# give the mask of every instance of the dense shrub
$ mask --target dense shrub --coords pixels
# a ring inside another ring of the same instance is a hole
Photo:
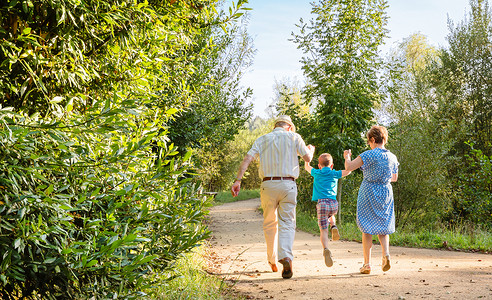
[[[471,148],[469,154],[465,155],[467,168],[468,172],[460,177],[460,188],[459,197],[453,205],[454,209],[451,216],[450,216],[454,222],[460,219],[466,219],[476,224],[482,224],[492,229],[492,156],[485,155],[481,150],[475,149],[473,144],[470,144]]]
[[[148,122],[148,128],[125,126],[132,118],[118,122],[112,120],[112,125],[119,125],[130,133],[130,129],[150,130],[143,136],[130,135],[126,137],[115,131],[79,126],[76,134],[62,122],[53,125],[48,120],[38,123],[27,117],[3,111],[0,116],[0,157],[0,184],[1,188],[0,219],[0,291],[1,299],[16,299],[36,293],[45,298],[76,298],[82,295],[95,298],[136,297],[144,287],[150,285],[145,275],[171,268],[175,259],[195,246],[208,235],[201,223],[204,213],[205,198],[197,198],[195,187],[186,180],[188,155],[183,158],[175,157],[176,152],[172,145],[166,145],[162,136]],[[150,152],[150,143],[157,143],[162,149],[158,154]]]
[[[218,29],[227,31],[227,24],[242,14],[238,12],[244,1],[233,3],[228,15],[219,9],[219,1],[143,1],[49,1],[33,0],[28,3],[16,1],[0,2],[0,206],[0,297],[6,300],[39,296],[44,299],[65,298],[123,298],[140,297],[142,291],[152,285],[150,273],[169,269],[178,257],[200,243],[208,235],[202,224],[206,199],[198,195],[189,171],[191,154],[185,149],[177,149],[169,139],[169,124],[208,88],[220,85],[209,76],[211,71],[202,62],[224,50],[216,47],[213,35]],[[182,124],[188,132],[195,124]]]

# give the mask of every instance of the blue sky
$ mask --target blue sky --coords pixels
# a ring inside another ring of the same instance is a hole
[[[302,53],[293,42],[289,41],[292,32],[298,32],[296,25],[301,17],[306,21],[311,18],[311,0],[250,0],[248,5],[251,9],[248,30],[254,41],[254,46],[257,50],[253,65],[243,78],[242,84],[253,89],[254,116],[268,117],[265,109],[273,100],[275,79],[280,80],[288,79],[303,82],[300,60]],[[388,28],[390,37],[382,50],[383,54],[387,53],[391,46],[414,33],[419,32],[426,35],[431,45],[447,47],[446,37],[448,33],[448,16],[455,24],[461,22],[470,11],[468,0],[388,0],[389,6],[387,11],[389,18]]]

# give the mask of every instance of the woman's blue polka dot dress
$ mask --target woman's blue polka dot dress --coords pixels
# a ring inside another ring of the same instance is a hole
[[[392,174],[398,173],[398,162],[396,156],[386,149],[377,148],[360,153],[363,164],[360,169],[363,171],[363,180],[359,190],[357,204],[357,225],[362,232],[374,235],[381,235],[390,234],[395,232],[395,222],[393,193],[391,183]]]

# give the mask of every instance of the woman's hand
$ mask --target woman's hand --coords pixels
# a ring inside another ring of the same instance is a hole
[[[343,155],[346,160],[351,158],[351,149],[347,150],[344,150],[344,154]]]

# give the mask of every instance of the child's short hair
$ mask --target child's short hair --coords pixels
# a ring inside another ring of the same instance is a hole
[[[326,167],[330,166],[333,162],[333,158],[332,158],[331,154],[327,153],[324,153],[319,156],[318,161],[321,166]]]

